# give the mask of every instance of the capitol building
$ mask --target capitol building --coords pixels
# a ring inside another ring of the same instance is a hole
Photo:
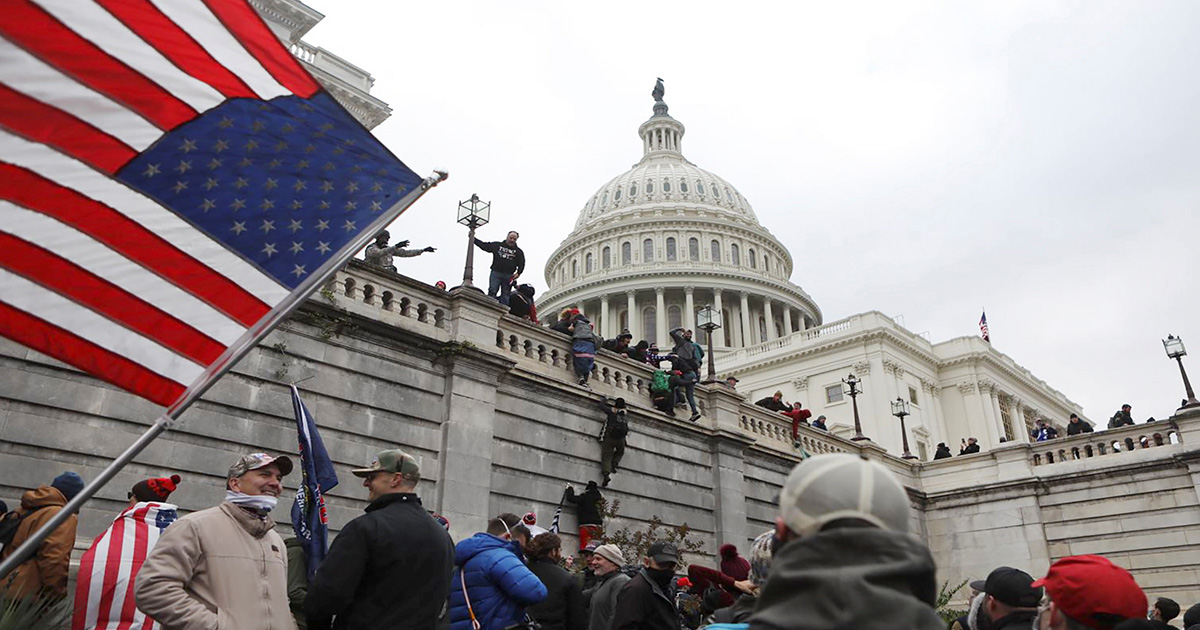
[[[985,450],[1004,442],[1024,442],[1038,420],[1045,420],[1063,432],[1070,413],[1082,414],[1079,406],[979,337],[962,337],[935,343],[876,310],[827,323],[815,299],[791,281],[794,261],[790,252],[757,218],[750,203],[733,184],[687,160],[681,147],[686,127],[670,115],[660,88],[656,88],[652,116],[638,128],[643,157],[629,170],[607,181],[586,201],[571,232],[549,258],[544,272],[548,288],[538,307],[550,319],[565,306],[578,306],[595,322],[601,335],[608,339],[628,329],[635,340],[656,341],[664,351],[672,346],[667,331],[680,325],[695,330],[699,341],[708,342],[696,327],[696,311],[708,304],[721,313],[712,341],[719,375],[739,377],[738,391],[753,401],[781,390],[786,401],[800,401],[816,415],[827,415],[831,432],[848,438],[854,435],[853,405],[842,382],[852,373],[863,382],[857,401],[864,435],[897,456],[904,451],[900,425],[891,412],[896,398],[906,400],[911,414],[905,419],[911,454],[920,459],[931,459],[937,443],[945,442],[957,450],[965,438],[975,437]]]

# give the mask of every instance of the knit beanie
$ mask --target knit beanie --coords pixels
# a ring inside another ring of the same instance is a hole
[[[749,560],[750,566],[750,578],[754,585],[759,587],[763,586],[768,578],[773,557],[774,530],[768,530],[754,539],[751,547]]]
[[[170,495],[177,487],[181,480],[180,475],[173,475],[168,478],[152,478],[141,481],[134,485],[131,491],[131,497],[136,497],[139,502],[164,502],[168,500]]]
[[[739,556],[736,546],[732,544],[725,544],[720,547],[719,552],[721,557],[720,568],[721,572],[738,581],[747,580],[750,570],[750,564],[746,559]]]
[[[75,497],[84,487],[84,483],[80,476],[74,472],[64,472],[55,478],[50,485],[59,490],[68,501]]]

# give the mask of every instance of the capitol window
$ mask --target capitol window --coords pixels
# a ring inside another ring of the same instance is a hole
[[[700,256],[699,253],[699,244],[698,239],[693,237],[689,239],[689,259],[692,261],[699,261]]]
[[[917,390],[913,387],[909,385],[908,389],[910,401],[913,404],[919,404]]]
[[[594,269],[593,253],[586,253],[585,262],[585,273],[591,273]]]
[[[646,183],[645,188],[645,189],[648,195],[649,194],[653,193],[654,189],[654,185],[652,180],[651,180]]]
[[[668,308],[668,329],[672,330],[682,326],[682,311],[680,307],[674,305],[669,307]]]
[[[733,265],[740,265],[740,255],[739,248],[737,244],[731,244],[731,261]]]
[[[622,244],[621,255],[621,263],[624,265],[629,265],[631,262],[631,243],[626,242]]]
[[[680,188],[681,192],[686,193],[688,192],[688,188],[687,184],[685,180],[681,180],[679,183]]]
[[[748,258],[751,269],[757,269],[756,256],[755,250],[751,248],[748,251]]]
[[[576,278],[578,273],[578,260],[572,260],[571,273],[572,278]]]
[[[841,384],[838,384],[825,387],[825,395],[827,404],[842,402],[844,398],[843,389]]]
[[[621,197],[621,192],[622,192],[620,188],[619,188],[615,190],[614,195],[614,201],[619,201]]]
[[[677,258],[676,238],[670,237],[666,239],[666,259],[669,261],[675,261]]]
[[[699,180],[697,180],[696,183],[697,190],[700,195],[704,195],[705,191],[703,183]]]
[[[726,197],[728,202],[732,204],[733,202],[730,192],[728,188],[726,188],[725,191]]]
[[[642,255],[643,262],[654,262],[654,242],[650,239],[645,239],[643,243],[643,257]]]
[[[607,246],[602,249],[602,267],[605,269],[609,269],[611,266],[611,249]]]
[[[608,200],[608,196],[607,192],[605,192],[602,198],[601,204],[602,206],[607,205]]]
[[[636,197],[637,193],[637,185],[638,184],[634,183],[630,185],[629,196],[631,197]]]
[[[764,255],[764,271],[768,273],[770,273],[770,261],[769,257],[770,256]]]
[[[714,262],[721,262],[722,260],[720,245],[719,241],[715,240],[711,240],[711,260]]]
[[[656,311],[655,307],[648,307],[643,310],[643,325],[644,339],[657,339],[656,320]]]
[[[671,190],[671,186],[669,180],[664,180],[663,185],[663,191],[666,192],[670,192]]]

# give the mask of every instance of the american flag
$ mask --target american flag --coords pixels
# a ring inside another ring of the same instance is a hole
[[[75,630],[113,630],[124,629],[147,630],[156,629],[160,626],[152,619],[147,617],[135,607],[134,588],[137,573],[164,529],[178,518],[176,505],[154,502],[136,503],[118,515],[111,526],[97,538],[82,556],[76,586],[75,608],[71,628]]]
[[[990,344],[990,340],[988,326],[986,318],[986,313],[985,311],[981,314],[981,318],[979,324],[980,329],[982,338]]]
[[[294,58],[245,0],[8,0],[0,20],[0,334],[178,412],[303,297],[432,184],[413,173],[335,102]]]

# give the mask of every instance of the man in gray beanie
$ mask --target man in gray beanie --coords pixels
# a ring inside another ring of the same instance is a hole
[[[749,626],[753,630],[880,629],[942,630],[945,626],[932,607],[937,594],[934,561],[927,547],[909,532],[910,507],[907,493],[894,475],[880,464],[851,454],[823,454],[807,459],[792,470],[781,491],[775,537],[777,547],[768,578]]]

